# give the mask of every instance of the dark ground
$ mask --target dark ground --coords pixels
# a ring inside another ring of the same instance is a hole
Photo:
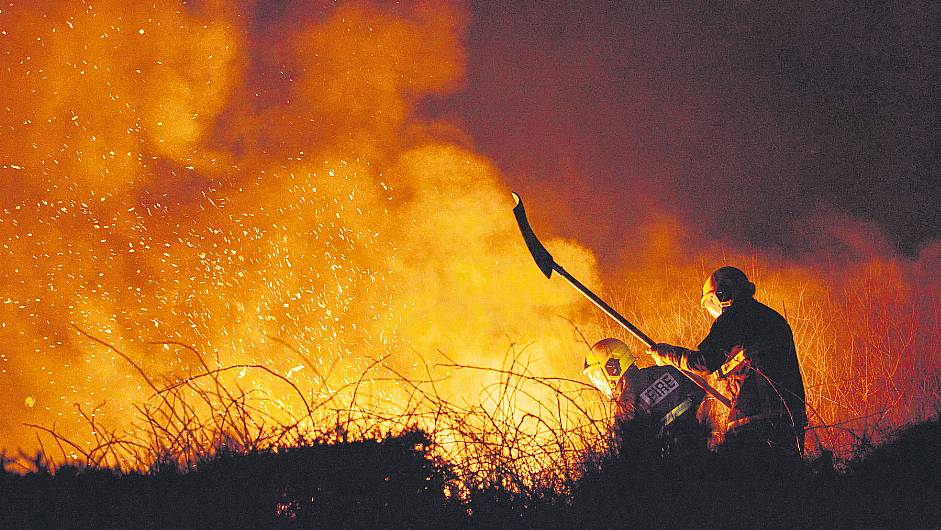
[[[620,429],[620,453],[594,459],[579,482],[565,485],[566,494],[542,490],[512,491],[506,487],[473,485],[464,502],[446,492],[461,487],[451,467],[431,456],[431,444],[422,432],[409,432],[380,440],[303,446],[275,453],[221,454],[184,473],[170,465],[156,466],[148,473],[117,474],[109,470],[82,470],[70,467],[21,475],[6,471],[0,474],[0,528],[118,527],[129,528],[180,527],[220,527],[235,528],[281,526],[315,527],[442,528],[470,527],[591,528],[648,526],[661,527],[941,527],[941,422],[936,420],[904,428],[892,442],[864,451],[842,471],[836,471],[827,455],[812,461],[789,461],[776,455],[708,452],[699,442],[681,446],[665,443],[639,423]]]

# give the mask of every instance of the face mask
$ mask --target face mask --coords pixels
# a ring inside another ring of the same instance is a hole
[[[586,368],[583,372],[588,378],[591,383],[609,399],[614,399],[615,395],[614,389],[623,373],[620,359],[614,358],[610,358],[604,365],[600,364],[593,364]]]
[[[613,399],[613,391],[609,382],[604,373],[603,368],[596,366],[585,371],[585,374],[593,385],[609,399]]]
[[[719,317],[722,313],[723,309],[731,305],[731,301],[721,302],[714,291],[703,294],[701,301],[701,307],[705,309],[714,319]]]

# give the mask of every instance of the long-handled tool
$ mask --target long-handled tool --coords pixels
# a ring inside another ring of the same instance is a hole
[[[555,261],[536,236],[528,221],[522,201],[519,195],[514,192],[513,197],[516,203],[513,211],[517,221],[524,240],[534,260],[541,271],[547,278],[551,278],[552,271],[556,272],[606,314],[649,348],[653,347],[656,343],[560,266]],[[689,371],[679,370],[689,379],[728,408],[732,409],[730,400],[715,389],[702,377]]]

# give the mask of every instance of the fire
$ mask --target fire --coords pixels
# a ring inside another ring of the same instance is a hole
[[[192,401],[184,407],[207,425],[227,405],[221,392],[209,396],[210,379],[251,398],[260,422],[279,424],[301,419],[308,430],[335,424],[338,417],[394,417],[409,411],[408,381],[430,379],[443,400],[480,405],[503,376],[493,371],[462,370],[448,363],[508,369],[504,356],[513,344],[530,344],[527,354],[544,374],[578,374],[578,344],[566,320],[588,322],[575,294],[543,280],[530,263],[506,208],[509,193],[492,164],[466,148],[435,139],[435,125],[412,119],[409,109],[420,96],[452,89],[460,82],[464,54],[458,44],[463,13],[443,5],[384,10],[355,3],[326,11],[291,28],[283,38],[255,33],[245,19],[260,14],[231,12],[223,5],[135,7],[105,1],[77,9],[58,5],[4,8],[0,22],[13,46],[4,63],[8,133],[3,140],[2,159],[7,192],[3,195],[2,244],[9,265],[4,272],[4,397],[36,395],[38,405],[26,415],[4,403],[2,431],[5,449],[35,447],[34,425],[48,426],[87,449],[96,446],[88,430],[89,416],[118,433],[140,428],[142,412],[177,422],[167,396]],[[552,248],[593,279],[591,254],[574,243],[555,241]],[[522,416],[521,401],[536,406],[543,397],[539,394],[489,403],[489,413]]]
[[[3,135],[0,139],[0,254],[5,258],[0,295],[0,450],[36,450],[36,426],[49,427],[86,450],[101,446],[101,433],[130,433],[155,417],[174,425],[185,414],[209,431],[233,429],[233,405],[258,422],[256,432],[291,423],[306,434],[340,425],[346,429],[414,422],[438,430],[442,442],[473,459],[464,428],[487,430],[487,421],[500,417],[536,446],[595,428],[600,398],[576,383],[544,384],[543,375],[579,381],[584,342],[620,332],[611,328],[566,284],[546,280],[533,265],[515,227],[509,190],[494,165],[461,141],[459,126],[420,120],[413,111],[422,97],[451,92],[462,84],[465,53],[460,40],[468,14],[443,2],[383,7],[357,1],[335,7],[234,6],[218,2],[147,5],[111,0],[92,3],[46,2],[0,9]],[[787,313],[796,330],[811,399],[822,424],[863,417],[885,404],[894,422],[916,416],[913,405],[902,400],[922,374],[937,373],[937,357],[916,362],[911,355],[938,345],[936,286],[920,294],[911,288],[937,264],[937,251],[911,263],[893,259],[856,260],[848,271],[707,247],[694,257],[684,251],[682,226],[664,216],[651,221],[621,270],[604,276],[612,302],[654,338],[691,345],[708,326],[696,303],[700,280],[714,263],[745,261],[759,278],[759,297]],[[555,258],[583,282],[600,288],[603,278],[590,251],[574,242],[544,238]],[[526,452],[497,429],[483,434],[507,446],[507,459]],[[845,382],[845,367],[883,362],[863,378]],[[885,300],[912,313],[900,318],[879,312]],[[167,434],[166,444],[179,448],[205,446]],[[431,403],[448,403],[448,417],[434,416]],[[532,204],[534,221],[554,206]],[[858,290],[860,279],[882,289]]]

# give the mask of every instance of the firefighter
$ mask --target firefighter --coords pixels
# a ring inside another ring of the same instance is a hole
[[[740,269],[727,266],[718,269],[708,277],[703,286],[701,305],[715,319],[708,334],[695,350],[667,344],[657,344],[648,350],[658,364],[672,365],[682,370],[715,373],[734,403],[729,415],[724,448],[761,448],[770,447],[788,454],[802,455],[805,429],[807,424],[804,389],[791,328],[781,315],[754,299],[755,286]]]
[[[664,432],[669,432],[675,436],[693,431],[698,424],[695,416],[705,393],[671,366],[653,366],[642,369],[638,368],[627,345],[616,338],[607,338],[599,341],[592,346],[586,358],[583,372],[597,389],[617,404],[617,418],[622,421],[634,418],[637,413],[648,414],[658,421]]]

